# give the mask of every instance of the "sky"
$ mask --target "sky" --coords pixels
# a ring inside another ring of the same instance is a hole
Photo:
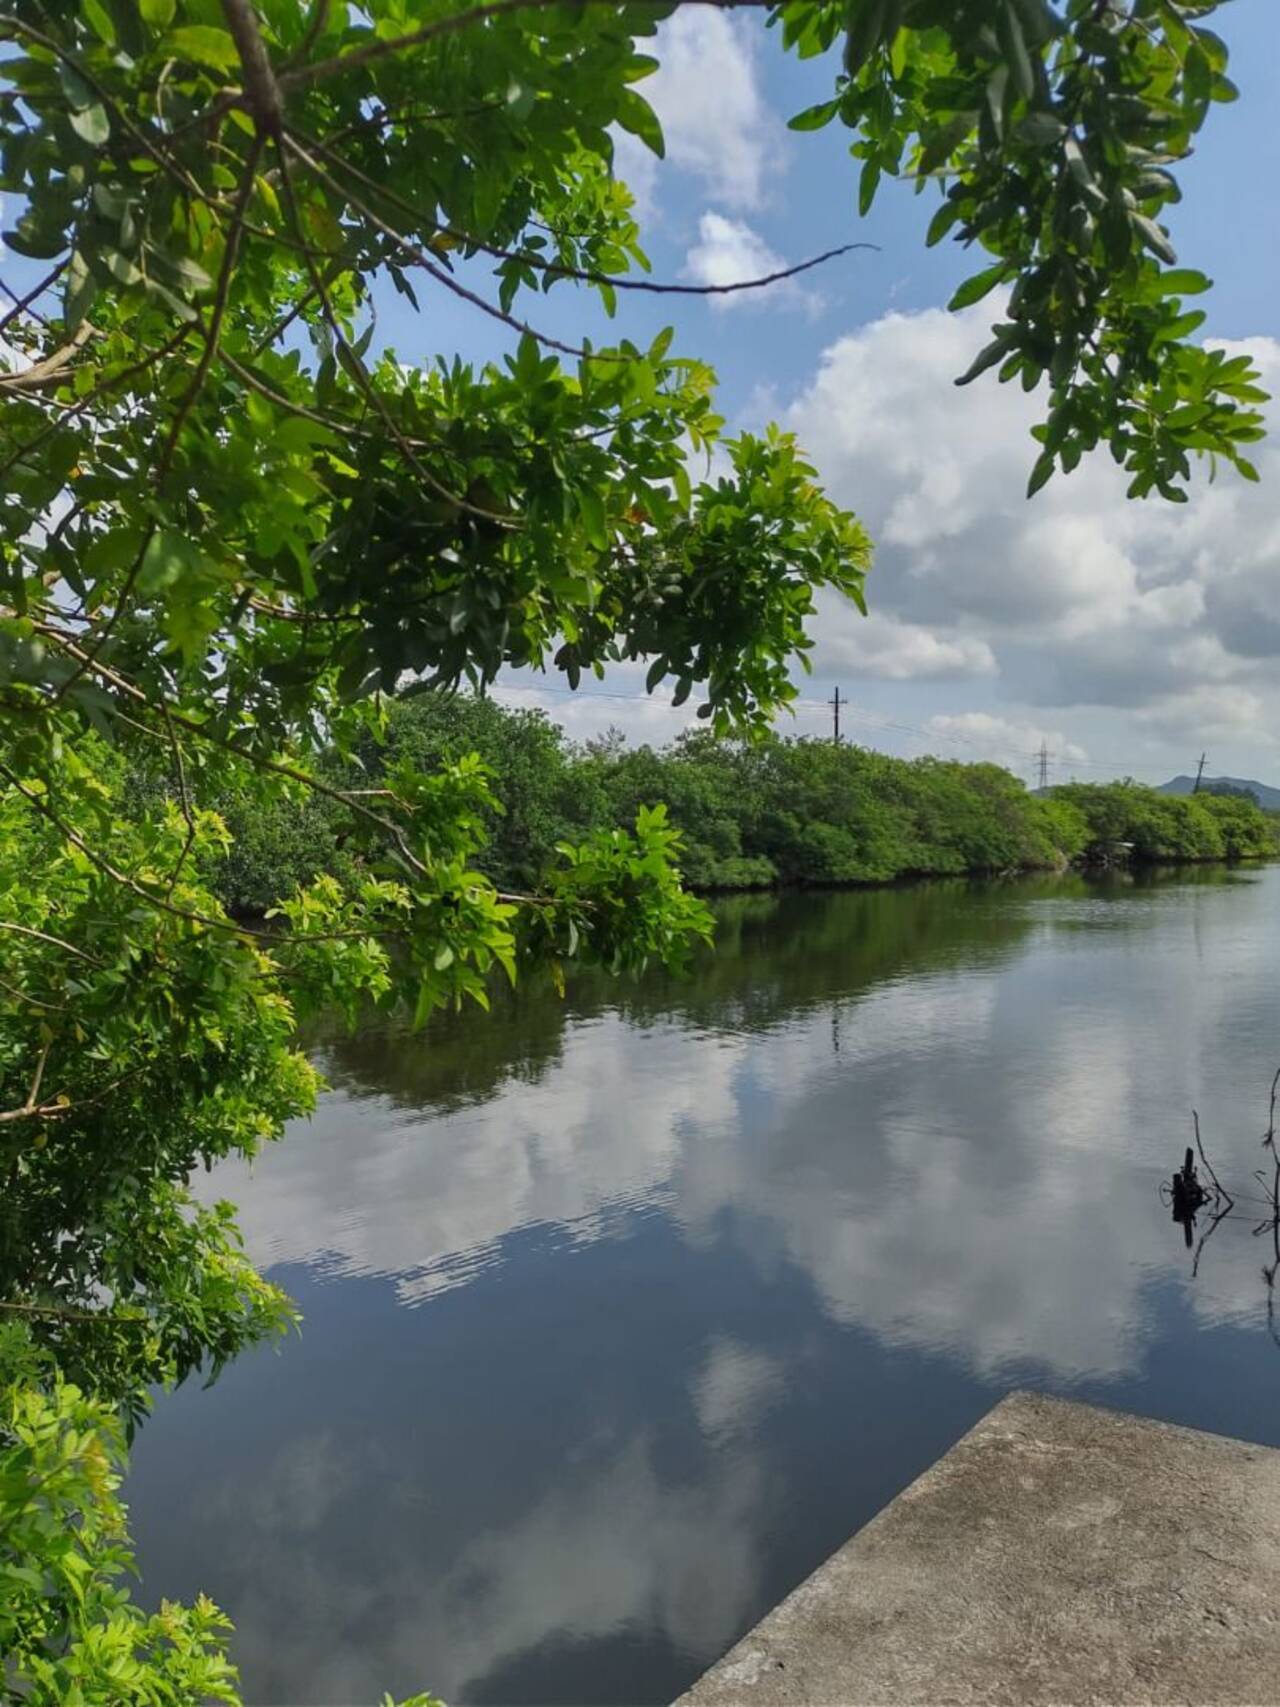
[[[895,753],[995,759],[1032,781],[1038,749],[1048,747],[1050,780],[1133,775],[1153,783],[1192,769],[1204,750],[1208,772],[1280,782],[1280,439],[1260,447],[1261,487],[1203,471],[1188,506],[1125,500],[1123,478],[1105,453],[1026,500],[1038,399],[988,377],[961,391],[952,382],[987,339],[992,302],[952,316],[943,307],[975,259],[951,241],[927,251],[922,237],[935,200],[888,184],[868,219],[856,215],[856,165],[842,129],[789,133],[786,118],[830,93],[834,61],[794,61],[758,15],[689,7],[660,27],[660,71],[642,86],[665,127],[664,162],[624,136],[618,167],[637,195],[654,278],[716,283],[759,274],[850,240],[878,245],[757,295],[717,300],[623,298],[614,332],[643,340],[671,321],[680,348],[715,364],[729,430],[759,429],[772,419],[795,431],[833,497],[859,514],[877,543],[867,619],[842,601],[824,601],[798,716],[779,721],[784,732],[829,733],[833,688],[849,701],[841,721],[849,738]],[[1229,44],[1241,101],[1214,109],[1195,158],[1182,171],[1186,199],[1168,216],[1180,261],[1213,277],[1204,337],[1247,344],[1280,394],[1280,236],[1270,199],[1280,163],[1280,16],[1273,0],[1229,0],[1213,23]],[[664,741],[691,721],[697,695],[681,712],[643,693],[643,670],[619,668],[572,696],[551,677],[504,677],[496,697],[544,709],[578,739],[616,724],[633,740]],[[380,332],[405,360],[427,360],[444,348],[478,358],[498,350],[503,333],[463,304],[437,299],[422,320],[387,302]],[[605,329],[587,294],[561,288],[527,310],[542,330],[572,336]]]

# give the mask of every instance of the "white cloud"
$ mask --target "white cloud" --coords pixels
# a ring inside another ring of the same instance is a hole
[[[669,683],[659,684],[650,695],[645,689],[646,665],[619,664],[611,668],[603,684],[590,677],[577,693],[565,690],[561,676],[550,682],[533,672],[512,672],[489,690],[493,699],[513,710],[539,710],[561,725],[572,742],[584,742],[621,727],[631,741],[659,746],[669,742],[687,727],[702,726],[696,714],[702,695],[694,693],[682,708],[671,705],[673,689]]]
[[[1033,724],[983,712],[968,712],[956,714],[935,714],[928,719],[926,729],[944,743],[960,743],[971,751],[955,756],[993,760],[1006,766],[1025,766],[1043,746],[1050,750],[1057,764],[1086,762],[1088,754],[1084,748],[1068,739],[1060,730],[1051,730]]]
[[[822,643],[827,657],[882,675],[927,676],[930,635],[941,675],[958,647],[955,674],[998,674],[1004,700],[1021,717],[1045,705],[1072,712],[1123,711],[1133,719],[1115,744],[1181,739],[1202,713],[1239,763],[1274,751],[1280,701],[1274,666],[1280,654],[1280,526],[1274,500],[1280,480],[1280,443],[1269,441],[1257,449],[1262,485],[1249,485],[1225,469],[1213,483],[1199,470],[1188,505],[1126,499],[1126,478],[1103,449],[1029,501],[1023,495],[1035,448],[1028,429],[1043,414],[1044,398],[985,378],[965,389],[952,383],[989,335],[991,304],[960,313],[889,314],[834,342],[785,414],[833,495],[861,515],[878,546],[868,597],[882,627],[880,641],[851,607],[833,605],[823,616]],[[1241,345],[1260,363],[1268,390],[1280,390],[1280,341],[1262,338]]]
[[[821,602],[813,660],[817,670],[824,674],[850,667],[863,675],[898,681],[991,676],[997,672],[995,657],[986,642],[974,636],[958,634],[949,635],[872,610],[866,618],[851,621],[849,609],[834,597],[824,597]]]
[[[750,225],[713,211],[707,211],[700,218],[698,240],[688,251],[684,275],[698,284],[710,287],[722,287],[762,278],[783,271],[787,264]],[[756,291],[710,297],[711,307],[722,310],[785,299],[814,311],[821,306],[821,298],[788,279],[779,281]]]
[[[751,24],[716,9],[694,7],[678,11],[661,25],[654,51],[661,68],[636,88],[654,108],[663,127],[667,160],[676,170],[697,175],[718,202],[737,209],[755,209],[763,203],[768,178],[785,163],[787,133],[781,119],[768,106],[761,91]],[[627,181],[644,210],[652,207],[660,165],[653,155],[631,136],[616,136],[619,175]]]

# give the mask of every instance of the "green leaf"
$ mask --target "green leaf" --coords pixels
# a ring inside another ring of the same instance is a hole
[[[966,280],[956,291],[948,304],[949,310],[958,310],[976,303],[1009,276],[1009,264],[1001,261]]]
[[[841,103],[838,98],[814,105],[793,116],[788,122],[788,128],[794,131],[814,131],[824,127],[838,115]]]
[[[82,12],[94,31],[107,46],[114,47],[117,39],[115,25],[108,9],[102,0],[80,0]]]
[[[99,96],[92,86],[80,73],[77,68],[65,60],[58,60],[58,80],[72,110],[77,112],[99,100]]]
[[[1163,230],[1152,220],[1137,212],[1130,212],[1130,219],[1145,245],[1162,260],[1172,265],[1176,263],[1177,255]]]
[[[78,248],[72,255],[64,281],[64,313],[68,331],[74,331],[89,313],[97,293],[97,286],[81,252]]]
[[[176,0],[138,0],[140,14],[145,22],[154,27],[163,29],[168,27],[174,17],[176,8]]]
[[[1034,94],[1035,82],[1031,61],[1017,10],[1010,0],[1000,0],[995,9],[995,24],[997,36],[1011,71],[1015,86],[1024,99],[1030,100]]]
[[[216,567],[198,543],[174,530],[161,528],[153,535],[144,552],[137,583],[139,592],[148,595],[167,591],[185,579],[207,582],[211,573]]]
[[[1200,294],[1211,288],[1212,281],[1202,273],[1193,269],[1177,268],[1162,271],[1149,281],[1144,281],[1143,296],[1153,299],[1170,295],[1183,296]]]
[[[171,31],[164,39],[163,47],[166,52],[177,58],[210,67],[222,73],[228,73],[239,68],[240,60],[233,38],[226,30],[207,25],[185,25]]]
[[[965,386],[1003,360],[1009,354],[1012,332],[1002,329],[993,340],[983,349],[963,375],[954,381],[957,386]]]
[[[589,542],[599,550],[607,549],[609,541],[604,500],[600,492],[592,487],[584,487],[578,494],[579,513]]]
[[[1021,120],[1017,127],[1019,137],[1035,146],[1049,146],[1059,143],[1067,134],[1068,128],[1055,114],[1045,111],[1033,111]]]
[[[960,207],[958,202],[948,198],[936,211],[931,220],[926,235],[926,245],[932,247],[945,236],[960,216]]]
[[[69,122],[72,128],[81,139],[94,146],[100,146],[109,140],[111,128],[106,108],[99,102],[95,102],[69,114]]]
[[[1027,497],[1031,498],[1044,487],[1055,471],[1055,459],[1053,451],[1046,451],[1039,456],[1034,465],[1027,487]]]
[[[618,103],[617,121],[623,129],[634,135],[660,159],[665,156],[665,144],[660,123],[654,110],[646,100],[632,89],[625,89]]]

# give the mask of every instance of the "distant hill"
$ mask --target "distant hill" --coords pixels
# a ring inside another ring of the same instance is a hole
[[[1201,791],[1211,790],[1220,785],[1247,790],[1255,795],[1260,806],[1269,810],[1280,810],[1280,789],[1255,781],[1224,776],[1202,778]],[[1179,775],[1157,788],[1157,792],[1178,795],[1189,795],[1194,791],[1195,779],[1188,775]]]

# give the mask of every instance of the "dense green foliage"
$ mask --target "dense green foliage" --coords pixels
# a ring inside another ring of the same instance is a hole
[[[1141,862],[1214,860],[1272,856],[1277,849],[1274,822],[1260,810],[1254,798],[1204,792],[1187,796],[1174,796],[1128,782],[1103,785],[1071,783],[1054,789],[1052,799],[1079,812],[1088,824],[1090,843],[1100,849],[1119,843],[1130,843],[1134,860]]]
[[[694,732],[665,748],[629,747],[616,735],[573,747],[543,715],[468,696],[423,695],[393,709],[385,753],[369,748],[361,756],[361,775],[375,775],[386,757],[406,753],[426,767],[476,752],[490,773],[494,799],[478,864],[500,884],[538,882],[560,840],[631,823],[646,805],[661,800],[683,837],[682,868],[689,885],[706,890],[889,881],[900,877],[1040,869],[1107,854],[1128,842],[1137,861],[1230,859],[1270,855],[1276,846],[1271,823],[1251,799],[1169,796],[1137,784],[1067,785],[1037,796],[997,765],[895,758],[862,748],[812,739],[725,741]],[[231,908],[252,913],[318,871],[350,869],[335,811],[309,800],[243,826],[242,839],[209,875]]]
[[[0,1305],[21,1347],[0,1423],[4,1570],[23,1587],[0,1689],[16,1700],[158,1701],[234,1691],[211,1608],[139,1622],[111,1585],[122,1568],[108,1409],[136,1420],[148,1385],[219,1364],[290,1320],[288,1304],[241,1259],[229,1210],[196,1214],[183,1186],[190,1167],[271,1139],[316,1089],[290,1041],[299,1014],[375,1002],[418,1023],[528,966],[679,967],[708,932],[707,912],[679,888],[679,833],[649,801],[670,792],[702,881],[849,879],[1036,861],[1079,829],[1068,804],[1033,804],[998,770],[910,766],[798,744],[682,745],[654,791],[651,756],[597,752],[574,764],[573,791],[542,793],[539,766],[563,762],[530,725],[495,760],[506,816],[469,741],[446,753],[393,718],[391,752],[373,756],[397,693],[489,683],[507,665],[552,666],[569,685],[617,660],[642,660],[721,735],[760,734],[794,694],[820,589],[863,602],[871,545],[856,519],[827,500],[794,440],[775,429],[724,441],[714,477],[700,457],[720,437],[710,369],[658,338],[573,347],[526,324],[524,302],[585,285],[611,314],[645,262],[629,192],[612,175],[615,126],[662,152],[661,128],[641,92],[663,3],[383,0],[4,0],[0,15],[5,265],[21,256],[0,338]],[[1052,387],[1033,487],[1101,441],[1132,470],[1134,490],[1179,495],[1195,450],[1230,458],[1259,431],[1253,370],[1195,347],[1180,298],[1206,281],[1176,270],[1157,216],[1211,101],[1229,97],[1223,46],[1201,25],[1214,1],[788,0],[767,10],[779,44],[809,55],[846,33],[845,71],[833,111],[854,128],[865,206],[882,172],[943,173],[946,202],[935,224],[996,257],[958,302],[1006,280],[1014,292],[985,364]],[[407,366],[373,341],[378,293],[461,298],[501,329],[494,361]],[[267,944],[227,917],[213,885],[240,902],[280,901],[281,935]]]

